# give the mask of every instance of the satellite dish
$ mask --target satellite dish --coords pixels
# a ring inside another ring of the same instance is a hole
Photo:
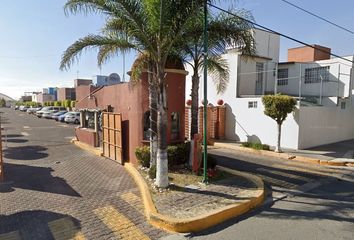
[[[109,84],[113,84],[120,83],[121,81],[121,80],[120,76],[116,73],[113,73],[109,75],[108,78],[108,82]]]

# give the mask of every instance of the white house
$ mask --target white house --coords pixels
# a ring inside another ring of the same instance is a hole
[[[254,34],[257,52],[256,56],[245,56],[237,49],[229,49],[223,57],[228,61],[230,70],[230,77],[228,86],[225,92],[217,95],[212,79],[208,76],[208,103],[216,104],[218,99],[223,99],[227,107],[226,116],[226,136],[227,140],[244,141],[256,141],[275,146],[277,138],[277,128],[274,120],[264,115],[264,108],[260,97],[266,94],[282,93],[294,96],[298,101],[298,105],[295,111],[289,115],[282,128],[282,147],[297,149],[301,149],[354,138],[354,126],[351,122],[354,118],[353,87],[353,64],[340,58],[330,59],[330,49],[315,45],[318,50],[307,47],[288,50],[288,62],[279,63],[279,47],[280,39],[278,35],[263,30],[255,29]],[[190,95],[191,79],[187,75],[186,96]],[[203,81],[201,81],[199,93],[201,99],[203,99]],[[353,62],[353,56],[345,58]]]

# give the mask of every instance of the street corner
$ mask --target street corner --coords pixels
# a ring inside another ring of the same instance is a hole
[[[264,200],[264,184],[261,178],[250,174],[218,166],[217,167],[218,171],[223,171],[250,182],[253,184],[251,189],[244,189],[241,191],[236,190],[227,182],[211,184],[203,188],[194,187],[186,187],[182,192],[171,192],[167,194],[163,194],[160,198],[156,194],[152,194],[147,183],[136,168],[130,164],[125,164],[125,167],[132,176],[139,187],[145,208],[145,214],[150,223],[154,226],[172,232],[184,233],[201,231],[223,222],[229,219],[237,217],[261,205]],[[176,203],[172,206],[168,205],[172,202]]]

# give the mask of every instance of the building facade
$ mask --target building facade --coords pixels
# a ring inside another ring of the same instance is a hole
[[[264,109],[261,97],[267,94],[281,93],[293,96],[297,101],[297,109],[288,116],[282,127],[281,146],[298,150],[354,138],[354,126],[351,122],[354,117],[353,90],[353,65],[348,61],[338,58],[329,59],[331,49],[316,45],[315,47],[322,50],[315,51],[311,48],[298,48],[289,50],[289,61],[279,64],[279,36],[272,33],[260,30],[254,30],[255,43],[257,52],[255,56],[245,56],[236,48],[230,49],[222,56],[229,64],[230,74],[229,83],[224,93],[217,94],[216,89],[211,83],[208,87],[208,101],[215,105],[220,98],[225,102],[226,108],[225,139],[244,142],[246,141],[259,142],[270,145],[275,147],[277,139],[277,126],[275,121],[264,114]],[[190,96],[191,78],[187,78],[186,89],[186,94]],[[199,90],[200,99],[203,99],[203,82],[201,82]],[[208,75],[208,82],[213,83],[212,77]],[[353,55],[344,58],[353,61]]]
[[[57,96],[58,94],[58,101],[71,100],[76,100],[76,92],[75,88],[59,88],[58,91]]]

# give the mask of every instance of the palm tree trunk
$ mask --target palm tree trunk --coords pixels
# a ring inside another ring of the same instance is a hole
[[[149,98],[150,118],[150,167],[154,165],[156,165],[157,153],[157,96],[156,85],[153,83],[156,82],[152,79],[154,78],[151,64],[149,64],[148,78],[149,84]]]
[[[278,128],[278,132],[277,141],[277,145],[275,151],[276,152],[280,153],[281,152],[282,152],[280,145],[281,139],[281,123],[279,123],[277,124]]]
[[[158,135],[157,150],[156,172],[156,176],[155,185],[158,187],[163,188],[167,188],[169,184],[168,175],[168,168],[167,145],[167,102],[166,85],[164,82],[164,73],[158,67],[157,71],[159,79],[159,83],[157,105],[158,112],[157,115],[157,130]]]
[[[198,70],[194,70],[194,73],[192,77],[192,81],[191,98],[192,102],[191,109],[191,124],[190,139],[194,139],[194,135],[198,133],[198,125],[199,105],[199,85],[200,79],[198,74]]]

